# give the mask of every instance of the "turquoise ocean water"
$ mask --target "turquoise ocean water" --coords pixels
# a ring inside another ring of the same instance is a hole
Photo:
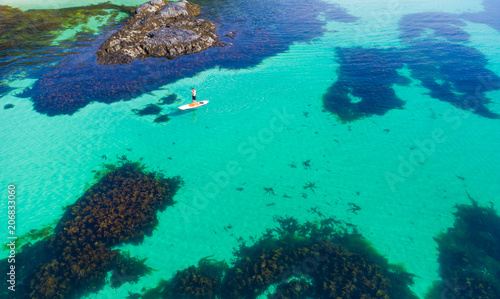
[[[0,99],[0,105],[15,104],[13,109],[0,109],[2,140],[0,144],[0,186],[16,183],[18,191],[18,236],[57,221],[63,213],[62,207],[73,203],[93,180],[93,171],[103,162],[102,154],[110,158],[125,155],[132,160],[140,159],[152,169],[183,177],[185,184],[174,198],[177,204],[159,214],[159,226],[141,245],[123,245],[120,249],[129,250],[132,256],[147,257],[147,264],[157,270],[135,284],[127,283],[117,289],[107,287],[88,298],[125,298],[129,292],[140,292],[143,287],[154,287],[161,278],[168,279],[177,271],[196,264],[201,258],[212,255],[217,259],[230,260],[239,238],[259,237],[267,228],[277,225],[272,217],[285,215],[312,221],[322,218],[311,208],[318,208],[322,215],[351,222],[392,263],[404,265],[407,271],[416,275],[413,291],[422,298],[432,282],[439,278],[435,236],[452,225],[455,204],[470,203],[467,192],[481,204],[500,203],[500,154],[500,121],[462,110],[432,97],[427,88],[405,67],[396,71],[409,80],[407,85],[393,84],[395,95],[404,101],[404,109],[393,109],[382,115],[372,115],[347,123],[340,121],[334,114],[324,111],[323,98],[329,87],[339,79],[339,48],[403,49],[407,46],[401,38],[399,25],[403,16],[417,13],[438,12],[452,14],[484,12],[483,1],[378,0],[362,1],[333,1],[358,19],[349,23],[326,21],[325,32],[308,42],[294,42],[286,51],[278,53],[249,68],[229,69],[215,67],[166,85],[128,101],[109,104],[91,103],[72,115],[49,116],[36,112],[30,99],[17,96],[24,90],[33,86],[37,78],[22,76],[22,69],[15,70],[11,80],[3,79],[12,89]],[[500,32],[485,24],[465,20],[462,28],[471,38],[462,44],[480,51],[487,61],[486,68],[500,76]],[[153,123],[154,116],[141,117],[131,112],[170,94],[176,94],[182,101],[162,108],[172,119],[166,124]],[[1,4],[27,9],[60,8],[74,6],[74,1],[16,1],[0,0]],[[197,87],[199,100],[209,100],[210,104],[193,112],[179,114],[175,111],[178,104],[190,102],[190,87]],[[492,111],[500,114],[500,90],[491,90],[484,93],[491,101],[487,107]],[[220,178],[234,162],[241,168],[238,174]],[[302,188],[308,182],[316,182],[315,193]],[[353,202],[361,208],[355,215],[350,209]],[[265,193],[264,188],[272,187],[277,196]],[[311,169],[305,169],[301,163],[310,159]],[[95,4],[99,1],[79,1],[78,5]],[[133,0],[124,4],[139,5],[142,1]],[[6,211],[6,203],[1,201],[0,211]],[[420,151],[422,143],[429,148]]]

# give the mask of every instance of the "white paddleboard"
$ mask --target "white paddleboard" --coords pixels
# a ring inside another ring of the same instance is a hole
[[[183,110],[185,110],[197,108],[205,105],[209,103],[209,101],[202,101],[194,103],[193,103],[180,106],[178,109]]]

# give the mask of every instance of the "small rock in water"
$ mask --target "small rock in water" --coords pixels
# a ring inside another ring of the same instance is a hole
[[[4,107],[4,109],[10,109],[14,108],[14,105],[9,103],[10,104],[6,104]]]

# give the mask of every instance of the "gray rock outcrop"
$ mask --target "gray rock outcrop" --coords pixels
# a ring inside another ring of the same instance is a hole
[[[200,52],[209,48],[222,45],[215,31],[216,27],[211,21],[195,18],[200,12],[200,6],[186,1],[172,2],[160,0],[153,0],[143,4],[136,9],[135,14],[123,28],[109,37],[100,47],[96,53],[99,64],[121,64],[128,63],[137,58],[158,57],[164,57],[172,59],[178,56]]]

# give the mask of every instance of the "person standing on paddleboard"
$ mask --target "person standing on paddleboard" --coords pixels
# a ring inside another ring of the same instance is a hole
[[[196,103],[196,92],[195,88],[192,88],[191,92],[192,96],[192,99],[193,103]]]

